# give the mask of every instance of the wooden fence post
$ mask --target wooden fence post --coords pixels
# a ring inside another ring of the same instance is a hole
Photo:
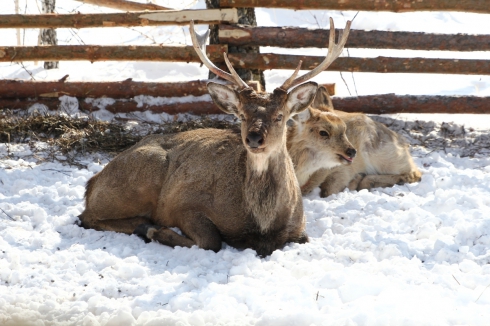
[[[265,78],[262,70],[256,69],[242,69],[235,67],[236,70],[239,75],[244,81],[248,81],[252,80],[257,81],[261,84],[263,90],[265,90]],[[253,8],[237,8],[238,18],[238,23],[253,26],[257,26],[256,16]],[[260,53],[260,48],[257,46],[233,46],[228,48],[228,53]],[[210,25],[210,44],[220,44],[219,37],[219,25]],[[208,9],[220,8],[220,0],[206,0],[206,5]],[[209,77],[210,79],[216,76],[210,72]]]
[[[52,28],[47,29],[40,29],[40,41],[41,45],[57,45],[57,36],[56,29]],[[56,0],[42,0],[42,9],[43,13],[54,13],[55,9],[55,4]],[[59,61],[53,61],[51,62],[44,62],[44,69],[55,69],[59,67]]]

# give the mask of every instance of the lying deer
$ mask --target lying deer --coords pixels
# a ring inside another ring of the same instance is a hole
[[[348,22],[343,36],[337,45],[332,37],[326,58],[319,66],[302,76],[296,78],[301,65],[301,61],[293,75],[271,93],[257,93],[238,76],[225,54],[224,58],[231,74],[219,69],[206,57],[205,46],[199,42],[192,23],[190,28],[193,45],[202,62],[214,73],[236,85],[236,90],[214,82],[207,83],[208,90],[215,104],[226,113],[233,114],[241,120],[240,130],[203,129],[167,135],[151,135],[117,156],[103,170],[88,181],[85,194],[86,208],[79,217],[84,227],[139,235],[148,241],[155,240],[166,245],[188,247],[196,245],[203,249],[220,250],[223,241],[236,248],[253,248],[261,256],[269,255],[289,242],[305,243],[309,240],[306,233],[301,193],[286,146],[286,123],[290,117],[304,110],[313,102],[318,86],[315,82],[303,83],[328,67],[340,54],[345,44],[350,27]],[[169,227],[178,227],[184,235],[175,232]],[[333,20],[330,33],[334,32]]]
[[[350,113],[334,110],[330,97],[326,88],[320,85],[312,106],[294,118],[295,123],[288,130],[288,149],[295,166],[295,170],[303,195],[308,193],[320,185],[321,190],[320,195],[324,197],[337,193],[345,189],[354,190],[368,189],[378,187],[390,187],[396,184],[417,182],[421,180],[421,173],[414,163],[409,151],[409,147],[404,139],[381,123],[375,121],[361,113]]]

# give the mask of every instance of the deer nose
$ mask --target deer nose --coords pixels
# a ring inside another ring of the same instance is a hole
[[[247,145],[252,148],[257,148],[261,145],[263,144],[264,140],[261,134],[256,132],[251,132],[247,135],[246,139]]]
[[[345,153],[346,153],[347,156],[351,158],[354,158],[356,155],[357,151],[353,148],[348,148]]]

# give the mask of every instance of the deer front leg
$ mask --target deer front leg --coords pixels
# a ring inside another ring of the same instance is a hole
[[[94,218],[93,214],[87,214],[87,212],[83,212],[79,217],[80,223],[78,225],[87,229],[94,229],[100,231],[110,231],[119,232],[131,235],[135,229],[138,225],[150,222],[150,219],[146,217],[134,217],[114,219],[98,219]]]
[[[410,173],[404,174],[394,175],[396,174],[390,175],[369,175],[365,176],[359,184],[357,190],[377,188],[380,187],[391,187],[397,184],[401,185],[402,184],[416,182],[420,181],[421,177],[421,173],[419,171],[415,171]]]
[[[146,240],[154,240],[171,247],[180,246],[189,248],[195,245],[203,249],[210,250],[217,252],[222,248],[222,240],[218,230],[214,224],[202,213],[190,212],[182,214],[179,218],[179,227],[185,236],[181,235],[166,227],[161,227],[157,225],[147,224],[143,224],[137,227],[134,231],[134,233]]]
[[[301,190],[303,196],[308,194],[321,184],[325,179],[325,178],[328,173],[328,171],[324,169],[320,169],[312,174],[308,180],[305,184],[301,186]]]
[[[333,194],[338,193],[342,191],[347,187],[351,190],[356,190],[350,188],[350,182],[354,180],[356,176],[355,171],[348,166],[339,166],[329,170],[324,182],[320,186],[321,190],[320,195],[322,197],[327,197]]]

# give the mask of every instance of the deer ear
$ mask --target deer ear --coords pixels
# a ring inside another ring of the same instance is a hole
[[[295,120],[296,120],[300,123],[305,123],[309,118],[310,120],[311,114],[309,107],[308,109],[302,111],[296,115]]]
[[[318,89],[314,100],[312,104],[313,107],[322,111],[327,111],[325,112],[333,111],[334,109],[332,101],[327,89],[325,86],[321,85]]]
[[[288,95],[286,105],[289,109],[292,116],[304,110],[313,102],[318,86],[318,84],[314,82],[308,82],[298,86],[291,91]]]
[[[208,91],[215,104],[223,111],[226,113],[231,114],[238,116],[239,99],[235,91],[224,85],[215,83],[210,81],[207,85]]]

